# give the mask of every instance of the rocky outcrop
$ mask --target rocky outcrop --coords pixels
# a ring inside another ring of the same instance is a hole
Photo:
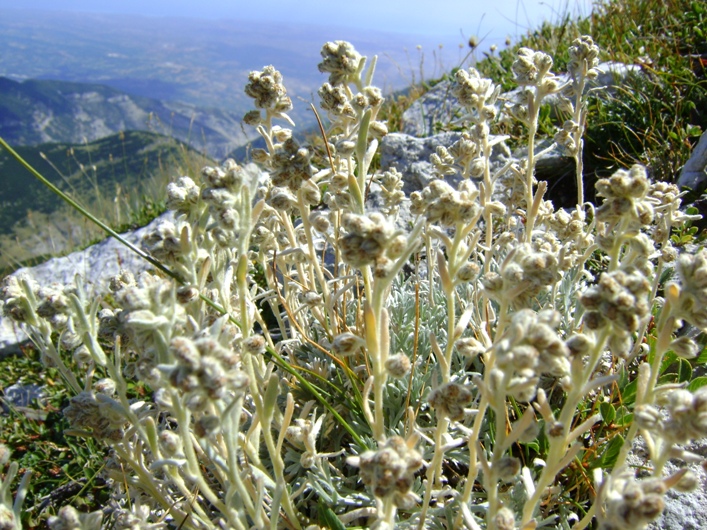
[[[688,162],[683,166],[678,179],[678,184],[681,188],[685,187],[691,189],[694,193],[699,194],[703,192],[707,187],[707,132],[704,132],[700,138]]]

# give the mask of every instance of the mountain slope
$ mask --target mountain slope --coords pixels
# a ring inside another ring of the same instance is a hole
[[[80,145],[61,143],[44,144],[32,147],[17,147],[16,151],[44,176],[62,190],[72,195],[100,217],[105,218],[109,212],[101,211],[123,190],[138,194],[155,179],[164,179],[198,171],[202,166],[213,162],[192,149],[168,137],[154,133],[133,131],[109,136],[97,141]],[[51,214],[65,203],[35,179],[4,150],[0,150],[0,234],[10,234],[15,223],[24,218],[29,210]]]
[[[246,143],[248,139],[242,129],[240,115],[217,109],[204,109],[185,104],[129,95],[119,90],[104,85],[44,80],[27,80],[21,83],[0,76],[0,134],[10,145],[31,145],[49,142],[74,143],[90,142],[125,130],[147,130],[172,136],[215,158],[222,158],[234,149]]]

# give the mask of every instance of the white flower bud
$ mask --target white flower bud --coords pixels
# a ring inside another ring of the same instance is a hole
[[[695,341],[688,337],[683,336],[674,340],[670,343],[670,347],[677,356],[687,359],[693,359],[700,353],[700,347]]]
[[[333,354],[343,357],[350,356],[355,354],[366,344],[361,338],[349,332],[345,332],[336,336],[332,344],[331,349]]]
[[[109,378],[104,378],[94,383],[94,390],[95,392],[109,396],[111,396],[115,394],[117,386],[115,381]]]
[[[386,360],[385,365],[386,369],[391,377],[398,379],[403,378],[410,370],[411,366],[411,362],[407,355],[400,353],[399,354],[391,356]]]
[[[173,456],[177,454],[181,451],[181,442],[180,438],[178,434],[172,431],[165,430],[160,433],[159,438],[159,443],[162,450],[167,456]]]

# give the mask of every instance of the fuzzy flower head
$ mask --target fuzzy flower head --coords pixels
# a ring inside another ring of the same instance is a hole
[[[381,210],[388,216],[396,216],[402,203],[406,197],[403,191],[403,176],[397,169],[393,168],[382,173],[376,173],[373,180],[380,185]]]
[[[423,466],[423,459],[419,452],[414,449],[414,440],[406,441],[397,435],[388,439],[379,451],[367,451],[358,457],[351,457],[347,460],[350,465],[359,468],[360,477],[366,486],[370,487],[374,495],[379,498],[394,496],[394,501],[403,500],[410,490],[414,482],[414,474]]]
[[[209,336],[205,336],[194,339],[183,337],[174,337],[170,343],[169,350],[176,362],[169,372],[169,383],[182,392],[203,395],[212,400],[216,400],[224,397],[228,391],[243,392],[249,381],[248,376],[239,370],[240,360],[240,355],[231,348],[221,344],[217,337]]]
[[[544,311],[537,313],[529,309],[523,309],[514,314],[506,336],[494,345],[496,360],[496,367],[504,373],[503,381],[506,393],[521,401],[531,401],[535,395],[535,388],[541,374],[547,374],[562,380],[570,375],[569,349],[565,343],[558,335],[556,330],[560,322],[560,314],[554,311]]]
[[[680,285],[672,283],[667,286],[666,291],[670,296],[674,307],[673,311],[681,318],[700,329],[707,330],[707,251],[701,249],[698,253],[693,255],[685,253],[679,256],[676,268],[680,281]]]
[[[598,64],[599,48],[594,43],[591,37],[585,35],[574,40],[572,44],[568,49],[570,60],[567,67],[569,72],[573,78],[588,76],[590,79],[598,75],[594,69]]]
[[[394,257],[393,247],[399,246],[394,226],[380,213],[372,213],[368,215],[359,215],[346,212],[342,218],[342,226],[346,232],[338,241],[344,261],[355,268],[359,268],[375,264],[377,269],[386,267]]]
[[[559,149],[559,153],[563,156],[571,157],[576,155],[578,151],[578,146],[574,138],[576,134],[580,129],[580,126],[575,122],[571,120],[566,120],[562,127],[555,136],[554,139]]]
[[[292,103],[283,84],[283,79],[281,73],[272,66],[267,66],[261,71],[251,71],[248,77],[248,82],[245,88],[245,93],[254,99],[255,107],[278,113],[283,113],[292,109]]]
[[[642,529],[649,523],[657,519],[662,513],[665,507],[664,496],[667,488],[662,480],[654,478],[638,480],[629,472],[625,472],[617,477],[609,479],[602,487],[602,503],[599,516],[601,530],[637,530]]]
[[[650,302],[651,284],[641,272],[634,269],[602,273],[597,284],[591,287],[580,296],[580,301],[587,311],[584,315],[584,323],[590,329],[598,329],[610,324],[618,333],[629,334],[636,332],[640,324],[648,317],[650,309]]]
[[[199,201],[200,189],[190,177],[184,176],[175,181],[167,185],[167,199],[166,204],[168,209],[187,215],[195,211]]]
[[[529,85],[538,86],[545,77],[549,74],[553,64],[552,58],[547,54],[543,52],[538,52],[522,46],[518,51],[518,57],[512,66],[512,70],[515,76],[516,81],[520,86]]]
[[[277,146],[275,151],[270,160],[271,168],[271,177],[273,185],[282,187],[286,186],[295,193],[301,187],[303,183],[311,178],[313,174],[313,168],[311,164],[311,152],[307,147],[301,146],[294,138],[290,138],[281,145]]]
[[[494,105],[500,92],[500,86],[495,86],[490,79],[482,78],[479,72],[474,67],[467,70],[460,69],[455,73],[455,81],[452,87],[452,93],[467,110],[482,121],[495,117],[496,111]]]
[[[435,179],[420,192],[413,192],[410,197],[411,203],[411,214],[424,215],[429,223],[439,223],[443,226],[452,227],[460,223],[469,223],[479,214],[480,208],[477,201],[479,193],[473,182],[466,180],[461,181],[456,191],[447,183],[440,179]]]
[[[669,393],[666,406],[669,416],[666,425],[666,431],[671,439],[677,442],[682,443],[707,437],[707,387],[703,386],[693,393],[685,389],[678,389]]]
[[[333,85],[327,82],[322,85],[318,91],[321,101],[320,106],[334,117],[341,118],[355,119],[356,113],[351,103],[348,98],[346,88],[342,85]]]
[[[428,398],[430,406],[435,409],[440,416],[448,418],[453,421],[461,421],[464,417],[464,408],[471,404],[473,396],[470,390],[465,386],[454,382],[450,382],[442,385],[432,390]]]
[[[654,209],[647,196],[650,186],[645,167],[640,165],[634,165],[629,171],[619,170],[610,177],[599,179],[596,184],[597,194],[606,198],[596,212],[598,220],[607,223],[615,223],[624,218],[628,220],[632,228],[651,224],[654,217]]]
[[[56,516],[52,516],[47,520],[47,525],[50,530],[93,530],[101,527],[101,523],[103,515],[101,511],[84,514],[79,512],[71,506],[68,505],[61,508]]]
[[[183,254],[183,250],[180,237],[180,232],[177,226],[174,222],[167,220],[161,220],[143,239],[142,244],[144,249],[157,259],[164,262],[173,263],[177,261]]]
[[[84,391],[71,398],[69,406],[64,409],[63,413],[73,429],[87,430],[91,435],[98,439],[117,441],[122,439],[124,433],[123,429],[127,421],[125,416],[122,412],[122,406],[112,399],[104,394],[96,394]]]
[[[553,253],[533,249],[531,245],[523,243],[512,249],[507,255],[502,264],[500,272],[488,272],[482,280],[484,289],[490,298],[500,302],[508,302],[513,308],[518,309],[530,306],[534,298],[545,291],[561,278],[557,256]]]
[[[334,86],[344,84],[352,80],[354,76],[359,70],[363,57],[354,49],[353,45],[345,41],[335,41],[333,42],[328,42],[321,48],[321,55],[323,59],[318,65],[319,71],[323,73],[329,73],[329,83]]]
[[[3,280],[0,289],[0,299],[2,302],[2,312],[7,316],[18,322],[24,322],[28,319],[33,317],[34,313],[33,307],[34,297],[33,295],[39,287],[37,283],[26,275],[10,275]],[[29,286],[30,293],[25,292],[25,285]]]
[[[671,391],[664,397],[660,401],[667,415],[661,412],[659,408],[653,405],[639,405],[636,409],[634,416],[638,426],[673,443],[682,444],[707,437],[707,387],[701,387],[693,393],[686,389],[676,389]]]

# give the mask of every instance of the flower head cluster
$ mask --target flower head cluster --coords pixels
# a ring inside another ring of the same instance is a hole
[[[61,508],[56,516],[52,516],[47,520],[47,525],[50,530],[93,530],[100,527],[103,514],[99,511],[86,514],[81,514],[74,508],[70,506],[65,506]]]
[[[599,529],[604,530],[636,530],[643,529],[648,523],[657,519],[662,513],[664,509],[664,495],[667,488],[662,480],[654,478],[638,480],[629,472],[625,472],[618,477],[609,479],[603,486],[603,501],[599,518],[601,522]]]
[[[573,78],[582,77],[587,77],[590,79],[596,77],[597,73],[594,69],[598,64],[599,48],[594,43],[592,37],[584,35],[574,40],[568,51],[570,59],[567,66],[568,71]]]
[[[629,171],[619,170],[608,178],[599,179],[596,184],[597,195],[604,196],[605,200],[597,210],[597,219],[602,222],[615,223],[624,218],[628,220],[631,228],[637,228],[643,225],[648,225],[653,221],[654,213],[653,207],[647,196],[650,186],[644,166],[634,165]]]
[[[681,196],[680,191],[676,185],[660,181],[651,184],[648,195],[653,201],[655,213],[655,225],[651,235],[656,244],[662,245],[663,257],[664,261],[673,261],[676,253],[672,252],[669,239],[673,227],[688,220],[694,220],[694,217],[680,211],[681,203]],[[667,254],[672,254],[673,259],[667,259]]]
[[[430,161],[434,167],[437,174],[441,179],[448,175],[455,175],[460,168],[462,178],[482,178],[485,170],[488,164],[488,160],[484,156],[480,156],[480,151],[478,138],[473,138],[468,132],[464,132],[449,148],[442,146],[438,146],[435,153],[430,156]]]
[[[168,210],[172,210],[182,214],[188,215],[196,211],[200,196],[200,189],[189,176],[184,176],[167,185],[167,198],[166,205]]]
[[[477,200],[479,193],[473,182],[466,180],[461,181],[458,186],[458,190],[454,190],[449,184],[442,180],[436,178],[420,192],[413,192],[410,197],[411,203],[411,214],[424,215],[429,223],[439,223],[443,226],[452,227],[460,223],[469,224],[480,212],[480,207]]]
[[[397,234],[392,224],[380,213],[372,213],[368,215],[359,215],[351,213],[345,213],[342,218],[342,226],[346,233],[337,241],[344,261],[350,265],[357,268],[375,264],[377,275],[386,275],[387,270],[394,260],[402,254],[407,246],[406,238],[402,234]]]
[[[560,240],[564,240],[573,239],[583,233],[586,222],[586,217],[584,211],[575,209],[570,212],[563,209],[559,209],[547,217],[544,222],[547,224]],[[589,247],[590,241],[585,241],[584,245]]]
[[[321,55],[323,59],[318,65],[319,72],[329,73],[329,82],[333,85],[347,84],[358,71],[361,65],[362,57],[354,48],[351,44],[345,41],[335,41],[333,42],[328,42],[321,48]]]
[[[261,71],[251,71],[248,77],[249,80],[245,88],[245,93],[255,100],[255,106],[260,109],[264,109],[278,114],[287,112],[292,109],[292,103],[283,84],[283,79],[281,73],[272,66],[267,66]]]
[[[451,155],[446,147],[442,146],[438,146],[435,153],[430,156],[430,161],[433,166],[438,177],[443,178],[448,175],[453,175],[456,173],[455,162],[456,164],[455,158]]]
[[[357,111],[362,111],[367,108],[380,106],[384,100],[381,89],[374,86],[365,86],[362,92],[355,94],[351,100],[352,104]]]
[[[454,382],[450,382],[433,389],[429,394],[428,399],[430,406],[435,409],[440,416],[449,418],[452,421],[461,421],[465,413],[464,408],[473,402],[473,396],[470,390],[465,386]]]
[[[4,278],[0,292],[0,299],[3,301],[2,308],[3,313],[17,322],[24,322],[34,314],[33,307],[34,297],[30,298],[23,287],[23,282],[28,282],[31,291],[30,296],[39,288],[38,284],[26,275],[11,275]]]
[[[110,283],[117,303],[121,309],[111,315],[106,314],[105,327],[128,332],[123,337],[124,341],[130,340],[131,347],[147,352],[153,347],[156,340],[160,340],[156,335],[160,330],[164,332],[182,324],[185,317],[184,309],[180,304],[175,304],[173,298],[176,294],[173,285],[168,281],[157,276],[146,273],[140,274],[136,280],[130,273],[123,274]]]
[[[294,424],[288,427],[285,435],[287,440],[299,449],[305,449],[300,459],[300,463],[305,469],[309,469],[313,467],[321,456],[316,449],[316,444],[324,419],[324,415],[316,419],[316,414],[313,414],[312,419],[305,419],[299,418],[294,421]]]
[[[151,513],[149,502],[145,503],[143,499],[138,498],[136,501],[131,502],[129,508],[118,508],[113,512],[114,530],[156,530],[168,527],[167,523],[160,520],[160,518]]]
[[[380,185],[381,211],[390,217],[396,216],[400,208],[401,203],[405,200],[406,196],[402,189],[403,187],[403,176],[396,168],[391,169],[381,173],[377,173],[374,177],[375,182]]]
[[[206,166],[202,170],[202,178],[204,182],[201,191],[201,198],[208,206],[214,222],[210,227],[211,233],[220,245],[225,246],[233,243],[243,228],[249,226],[242,217],[246,204],[250,202],[254,196],[262,174],[255,164],[240,166],[232,159],[228,159],[219,167]]]
[[[674,310],[677,315],[702,330],[707,329],[707,251],[703,249],[694,255],[684,254],[679,256],[676,267],[680,282],[679,288],[676,284],[671,284],[668,293],[675,293]]]
[[[290,138],[277,147],[270,159],[272,185],[282,187],[286,186],[295,193],[302,186],[303,182],[309,180],[313,174],[313,168],[311,164],[311,151],[306,147],[301,146],[294,138]]]
[[[634,333],[649,314],[650,304],[651,284],[641,272],[634,268],[630,268],[601,274],[599,281],[580,296],[580,301],[587,310],[583,318],[584,324],[590,329],[598,329],[610,324],[617,336],[611,343],[613,354],[618,357],[623,357],[629,353],[630,345],[630,334]]]
[[[185,250],[182,246],[180,232],[177,226],[174,222],[163,219],[143,238],[142,244],[143,248],[155,258],[166,263],[175,263],[183,255]],[[189,227],[183,224],[183,228],[189,231]]]
[[[533,299],[560,279],[560,274],[557,256],[553,253],[535,250],[530,244],[524,243],[512,249],[507,255],[502,265],[499,273],[493,272],[487,273],[482,280],[484,289],[490,298],[499,302],[509,303],[511,307],[518,309],[525,307],[529,307]]]
[[[482,78],[479,72],[474,67],[467,70],[460,69],[455,73],[455,81],[452,87],[452,93],[467,110],[479,121],[487,121],[493,119],[496,115],[498,109],[494,106],[500,92],[501,87],[494,85],[490,79]]]
[[[579,124],[578,124],[572,120],[566,120],[560,130],[555,135],[554,140],[558,147],[560,155],[563,156],[572,157],[576,155],[578,151],[578,146],[575,140],[575,137],[580,128]]]
[[[674,389],[662,400],[668,416],[663,415],[659,409],[652,405],[640,405],[636,407],[634,417],[638,426],[674,443],[685,443],[707,437],[707,387],[702,387],[693,393],[685,389]]]
[[[472,138],[468,132],[463,132],[460,138],[452,144],[448,151],[450,155],[454,158],[456,164],[463,168],[462,176],[469,176],[473,178],[480,178],[482,177],[488,162],[483,156],[479,156],[480,152],[478,138]]]
[[[552,58],[547,54],[543,52],[537,52],[531,49],[523,47],[518,50],[518,56],[512,67],[516,82],[521,86],[531,85],[544,89],[544,93],[550,93],[557,87],[557,83],[552,79],[550,70],[553,64]]]
[[[209,337],[201,337],[194,340],[186,337],[174,337],[170,344],[169,351],[176,360],[176,366],[170,367],[168,377],[171,385],[186,393],[203,393],[209,398],[215,400],[225,397],[227,389],[239,391],[244,389],[248,384],[249,380],[246,374],[236,369],[240,362],[240,355],[231,349],[223,346],[216,339]]]
[[[345,118],[352,119],[356,117],[356,113],[348,97],[346,88],[342,84],[334,85],[327,82],[322,85],[318,91],[321,101],[320,105],[325,110],[337,118]]]
[[[423,466],[423,459],[419,452],[415,450],[413,442],[407,442],[399,436],[395,436],[388,439],[382,448],[377,451],[367,451],[358,457],[350,457],[347,461],[351,465],[359,468],[362,481],[371,489],[376,497],[381,498],[393,495],[397,505],[409,503],[415,472]]]
[[[537,313],[529,309],[523,309],[514,314],[506,335],[494,345],[493,349],[496,355],[496,364],[495,368],[503,372],[503,382],[506,392],[521,401],[530,401],[535,395],[535,391],[540,374],[547,374],[562,380],[570,375],[569,349],[565,343],[558,335],[556,330],[560,323],[560,313],[548,310]]]
[[[0,297],[3,313],[18,322],[25,322],[40,317],[44,318],[54,330],[63,330],[67,326],[70,316],[70,310],[68,296],[70,289],[60,284],[55,284],[40,287],[38,283],[26,275],[12,275],[5,278],[0,289]]]

